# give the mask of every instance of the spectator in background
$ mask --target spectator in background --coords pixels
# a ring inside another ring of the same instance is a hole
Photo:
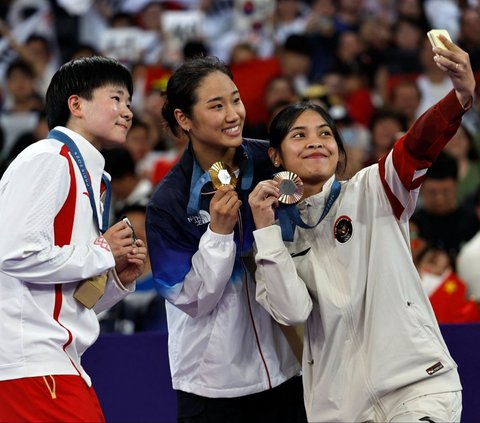
[[[336,125],[344,144],[347,159],[343,171],[339,171],[338,176],[343,179],[349,179],[361,169],[363,168],[366,160],[370,151],[370,135],[368,129],[364,126],[352,120],[344,106],[340,105],[335,105],[328,108],[329,113]]]
[[[389,99],[392,87],[400,80],[407,79],[416,79],[423,69],[419,56],[419,51],[421,44],[425,38],[425,29],[415,20],[408,18],[402,18],[392,25],[391,30],[391,43],[384,53],[382,63],[376,76],[377,90],[382,99],[384,104],[388,104]]]
[[[310,75],[312,81],[315,82],[319,81],[325,73],[331,70],[335,55],[337,43],[338,31],[335,18],[336,10],[336,5],[334,1],[330,0],[314,0],[311,5],[311,11],[308,16],[305,25],[305,33],[311,41],[312,47],[312,51]]]
[[[257,58],[257,55],[255,49],[251,43],[242,41],[235,44],[231,49],[229,58],[228,62],[230,66],[233,66],[241,64]]]
[[[56,51],[56,41],[48,38],[45,35],[33,33],[26,38],[25,42],[19,42],[12,33],[6,22],[0,20],[0,33],[8,42],[11,48],[14,52],[17,60],[23,61],[31,67],[35,76],[35,90],[44,98],[47,88],[54,73],[59,65],[58,55]]]
[[[392,89],[389,104],[393,110],[404,115],[406,119],[406,124],[409,128],[419,116],[418,110],[419,110],[422,94],[415,79],[403,79],[396,83]]]
[[[476,7],[467,7],[461,11],[460,23],[459,46],[468,52],[471,59],[472,67],[478,82],[478,73],[480,70],[480,10]]]
[[[437,320],[439,324],[480,322],[480,309],[476,302],[469,296],[465,283],[454,270],[455,267],[451,257],[445,250],[436,247],[426,246],[417,258],[416,264],[422,283],[423,288],[428,296]]]
[[[135,164],[135,171],[141,178],[151,179],[153,163],[156,159],[155,144],[155,139],[152,133],[151,126],[137,117],[132,120],[132,126],[127,136],[125,146]]]
[[[22,132],[14,142],[8,154],[5,159],[6,165],[12,162],[25,148],[39,140],[47,138],[48,132],[48,125],[46,115],[46,111],[42,110],[39,114],[37,123],[33,130],[25,132]]]
[[[270,122],[278,110],[278,107],[295,102],[299,99],[299,97],[296,92],[292,79],[286,76],[281,75],[274,77],[268,81],[265,90],[263,99],[268,115],[266,120],[256,125],[250,125],[246,124],[244,130],[244,136],[259,139],[268,139],[268,127]]]
[[[39,113],[44,107],[43,97],[38,94],[35,89],[35,74],[30,65],[23,61],[19,60],[13,62],[8,66],[6,74],[6,84],[5,99],[2,112],[0,114],[0,125],[4,131],[5,137],[4,155],[8,155],[11,147],[17,139],[23,132],[33,130],[37,123]]]
[[[458,129],[456,134],[452,138],[450,142],[445,146],[444,151],[455,159],[457,163],[458,172],[457,199],[459,205],[464,206],[473,207],[473,198],[480,184],[480,166],[479,155],[472,136],[466,126],[463,123]]]
[[[391,150],[396,139],[398,139],[401,134],[407,130],[405,115],[386,107],[377,110],[373,115],[368,125],[371,137],[369,154],[367,159],[364,163],[364,166],[368,166],[375,163]]]
[[[425,0],[397,0],[393,2],[390,2],[394,4],[394,11],[396,20],[404,18],[412,20],[416,22],[425,30],[429,28],[430,24],[429,20],[426,15],[424,7]],[[445,2],[445,0],[440,1]]]
[[[306,22],[309,9],[306,4],[301,0],[275,0],[275,11],[273,15],[273,35],[275,46],[279,46],[283,45],[288,37],[293,34],[304,34]]]
[[[102,150],[102,154],[105,159],[105,169],[112,177],[111,185],[112,189],[112,203],[111,208],[112,216],[115,221],[120,219],[120,211],[127,206],[134,204],[139,204],[146,207],[152,191],[152,185],[149,180],[141,177],[136,173],[135,163],[128,150],[122,147],[108,148]]]
[[[421,100],[417,112],[419,115],[446,95],[452,88],[452,81],[436,65],[431,54],[431,45],[429,40],[426,37],[422,40],[419,52],[419,58],[422,66],[422,70],[416,80],[418,86],[421,94]]]
[[[88,57],[95,56],[99,55],[99,52],[92,45],[84,43],[77,43],[70,47],[69,53],[68,60],[72,60],[83,57]]]
[[[459,205],[457,198],[458,184],[458,166],[456,160],[446,153],[441,152],[425,175],[420,191],[420,208],[412,215],[412,220],[418,226],[419,235],[426,240],[429,245],[445,250],[454,260],[461,247],[476,234],[479,228],[479,221],[472,209]]]
[[[55,51],[54,52],[55,47],[49,39],[44,36],[36,34],[32,34],[25,42],[24,53],[20,54],[21,58],[31,65],[34,70],[36,78],[36,91],[43,97],[45,96],[48,86],[53,75],[59,66],[59,62]]]
[[[279,62],[281,70],[281,74],[292,79],[295,90],[301,97],[309,84],[312,50],[312,42],[308,37],[302,34],[293,34],[288,36],[284,43],[279,46],[276,53],[276,56]]]

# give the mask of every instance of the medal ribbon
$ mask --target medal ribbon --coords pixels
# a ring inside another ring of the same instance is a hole
[[[199,214],[201,193],[203,188],[207,183],[212,181],[208,170],[204,172],[194,157],[193,170],[191,180],[191,187],[187,210],[188,215],[195,215]],[[246,148],[242,145],[244,152],[244,156],[246,159],[245,163],[241,168],[242,179],[241,182],[241,190],[246,190],[250,188],[253,180],[253,161],[246,152]]]
[[[194,164],[191,181],[191,187],[189,201],[187,207],[187,211],[188,215],[197,215],[199,211],[200,203],[201,192],[203,188],[206,183],[211,182],[211,178],[208,171],[203,171],[195,159],[194,160]]]
[[[324,209],[317,223],[313,225],[308,225],[302,220],[296,204],[289,204],[287,205],[281,204],[278,210],[278,217],[282,234],[282,239],[289,242],[293,241],[296,226],[299,226],[305,229],[311,229],[317,226],[326,216],[338,197],[341,189],[341,184],[335,179],[332,184]]]
[[[83,157],[74,141],[66,134],[60,131],[54,129],[49,132],[48,137],[49,138],[55,139],[65,144],[69,150],[72,156],[77,164],[80,171],[86,187],[92,210],[93,217],[98,230],[103,234],[108,228],[111,197],[111,183],[104,173],[102,176],[102,180],[106,188],[106,194],[103,213],[102,216],[102,226],[100,226],[91,181]]]

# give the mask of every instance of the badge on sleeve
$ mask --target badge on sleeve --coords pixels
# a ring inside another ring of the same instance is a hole
[[[339,217],[336,221],[334,227],[334,236],[337,241],[341,243],[346,243],[351,237],[353,233],[353,228],[351,219],[347,216],[344,215]]]

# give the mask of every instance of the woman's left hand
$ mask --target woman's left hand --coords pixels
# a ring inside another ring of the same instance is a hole
[[[468,53],[442,35],[440,39],[447,48],[435,47],[432,49],[435,54],[434,59],[438,67],[444,71],[450,77],[458,99],[462,106],[467,109],[472,105],[476,83],[472,69]]]
[[[266,180],[259,183],[250,194],[248,200],[257,229],[258,229],[273,225],[275,221],[275,210],[278,206],[278,198],[280,194],[277,181],[271,180]]]

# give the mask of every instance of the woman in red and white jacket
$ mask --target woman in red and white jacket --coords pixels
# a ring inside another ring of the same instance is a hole
[[[389,422],[436,421],[459,421],[461,412],[461,384],[455,363],[449,353],[411,257],[408,220],[414,210],[419,188],[427,169],[458,128],[463,115],[472,104],[475,82],[467,53],[445,39],[447,49],[433,48],[437,65],[449,75],[455,89],[419,118],[388,154],[377,163],[360,171],[348,181],[336,181],[335,173],[346,153],[333,120],[321,107],[310,103],[301,103],[289,106],[279,113],[271,125],[269,154],[274,165],[296,174],[302,179],[304,191],[299,204],[295,206],[279,204],[281,182],[274,180],[260,182],[250,195],[249,200],[255,222],[257,299],[278,322],[288,325],[305,324],[303,359],[302,365],[307,416],[310,422],[361,421]],[[275,213],[278,213],[280,225],[275,225]]]

